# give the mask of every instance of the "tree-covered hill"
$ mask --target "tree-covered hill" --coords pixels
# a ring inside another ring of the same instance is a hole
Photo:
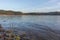
[[[60,12],[34,12],[24,13],[19,11],[15,11],[7,10],[9,11],[4,10],[0,10],[0,15],[60,15]]]

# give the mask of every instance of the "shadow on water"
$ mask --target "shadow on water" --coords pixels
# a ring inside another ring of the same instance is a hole
[[[56,32],[52,29],[45,25],[43,25],[32,23],[25,23],[21,22],[23,23],[14,23],[16,24],[10,23],[10,27],[5,27],[8,29],[12,29],[15,34],[18,34],[23,36],[24,33],[25,35],[25,37],[28,38],[30,39],[28,40],[60,40],[59,38],[60,38],[60,36],[58,36]],[[14,25],[19,25],[15,27],[14,26]]]

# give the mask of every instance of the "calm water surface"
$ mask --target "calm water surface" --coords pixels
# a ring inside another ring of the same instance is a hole
[[[21,16],[17,15],[16,16],[14,15],[8,16],[4,15],[2,16],[1,14],[0,19],[0,24],[1,24],[5,27],[10,27],[11,24],[13,24],[13,26],[17,27],[18,25],[19,24],[24,23],[22,24],[27,23],[31,23],[43,25],[46,25],[54,29],[60,29],[60,16],[56,16],[55,14],[55,16],[51,15],[44,15],[46,16],[42,15],[38,16],[40,15],[19,15]]]

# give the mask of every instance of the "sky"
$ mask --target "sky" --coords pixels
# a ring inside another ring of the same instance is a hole
[[[45,12],[56,11],[60,11],[60,0],[0,0],[0,10],[11,10],[24,12]]]

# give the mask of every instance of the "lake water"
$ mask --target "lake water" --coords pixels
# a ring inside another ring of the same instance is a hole
[[[4,28],[5,27],[10,27],[11,24],[13,24],[13,26],[17,27],[20,22],[21,25],[21,23],[25,24],[23,23],[32,23],[36,24],[45,25],[50,27],[54,29],[58,29],[59,31],[60,27],[60,16],[53,15],[55,16],[51,15],[19,15],[21,16],[17,15],[12,15],[8,16],[4,15],[0,15],[0,24],[2,24]]]
[[[29,38],[31,39],[29,40],[41,40],[39,39],[48,40],[60,40],[60,16],[56,15],[7,15],[9,16],[5,15],[0,15],[0,25],[1,23],[4,28],[14,30],[12,31],[16,34],[23,35],[25,32],[26,37]],[[42,38],[41,39],[41,37],[42,37]]]

